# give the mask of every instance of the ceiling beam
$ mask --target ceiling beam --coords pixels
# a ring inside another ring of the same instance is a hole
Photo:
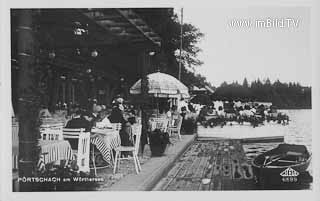
[[[113,34],[112,31],[111,31],[106,27],[102,24],[98,22],[101,22],[99,21],[95,21],[92,16],[93,15],[88,14],[91,12],[82,12],[83,15],[92,21],[98,26],[102,28],[108,33]],[[115,43],[116,42],[119,42],[118,39],[114,38]]]
[[[100,22],[107,25],[111,26],[115,26],[128,27],[132,26],[131,24],[124,22],[117,22],[110,20],[101,20]]]
[[[145,26],[143,27],[149,27],[144,22],[143,20],[139,18],[133,19],[130,17],[135,16],[137,17],[136,14],[134,14],[132,10],[115,9],[121,14],[119,15],[121,15],[130,23],[135,27],[137,28],[137,30],[143,34],[143,36],[155,44],[159,46],[159,42],[154,40],[154,39],[148,36],[145,32],[140,26],[141,25]]]
[[[114,20],[121,19],[121,16],[119,15],[103,15],[105,16],[101,16],[93,17],[93,19],[97,21],[110,20]]]

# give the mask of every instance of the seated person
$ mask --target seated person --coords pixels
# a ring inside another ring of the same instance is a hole
[[[136,118],[136,113],[133,109],[129,111],[131,112],[128,113],[128,119],[127,117],[128,122],[132,125],[136,123],[137,123]]]
[[[251,111],[253,115],[256,114],[257,111],[255,107],[253,107],[249,110]]]
[[[207,112],[207,115],[217,115],[217,112],[213,106],[210,106]]]
[[[87,114],[82,114],[82,113],[79,109],[77,112],[76,110],[74,117],[70,120],[67,123],[65,128],[85,128],[85,132],[90,132],[91,128],[91,124],[89,120],[88,122],[89,117],[85,116]]]
[[[112,125],[107,115],[107,111],[105,109],[103,112],[102,110],[99,114],[99,120],[101,120],[96,122],[96,127],[101,128],[112,128]]]
[[[225,113],[222,106],[219,106],[218,108],[217,115],[220,117],[225,117]]]
[[[180,114],[183,118],[184,120],[187,113],[187,109],[186,106],[182,106],[181,109],[181,113]]]
[[[167,116],[166,112],[164,108],[160,108],[159,111],[160,114],[159,115],[160,118],[167,118]]]
[[[48,118],[52,117],[52,116],[47,108],[42,108],[39,112],[39,118]]]
[[[84,128],[86,133],[91,131],[91,124],[88,120],[83,117],[82,118],[82,113],[79,109],[77,112],[76,110],[74,117],[70,120],[67,123],[65,128],[75,128],[73,129],[80,128]],[[77,149],[78,145],[78,139],[68,139],[69,142],[72,148],[73,149]]]
[[[99,121],[99,114],[102,110],[102,107],[99,105],[95,105],[97,106],[93,106],[93,109],[91,115],[93,118],[93,120],[94,122]]]
[[[131,111],[128,115],[127,121],[122,124],[122,127],[120,131],[119,132],[120,137],[121,141],[121,146],[133,146],[134,144],[134,139],[132,131],[132,125],[136,123],[136,121],[135,117]],[[122,152],[122,156],[125,157],[127,157],[130,152]]]
[[[250,117],[254,115],[252,111],[251,110],[251,109],[249,105],[245,105],[244,109],[243,114],[245,117]]]
[[[123,123],[125,122],[124,113],[123,115],[124,109],[124,108],[122,104],[123,99],[119,99],[119,101],[117,98],[115,105],[112,109],[111,115],[108,117],[111,123]]]
[[[175,105],[173,105],[171,109],[171,115],[174,116],[179,116],[180,115],[178,111],[177,110],[177,106]]]

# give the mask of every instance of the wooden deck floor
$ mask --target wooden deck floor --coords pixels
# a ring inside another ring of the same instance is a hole
[[[251,166],[247,161],[243,148],[239,140],[220,140],[216,141],[197,141],[192,145],[186,151],[174,165],[165,178],[160,181],[154,190],[171,191],[187,191],[210,190],[251,190],[258,189],[254,182]],[[208,183],[205,182],[206,179]]]

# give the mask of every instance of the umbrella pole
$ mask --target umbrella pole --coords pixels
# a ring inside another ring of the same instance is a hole
[[[157,117],[159,117],[159,98],[157,93],[157,101],[156,99],[157,105]]]

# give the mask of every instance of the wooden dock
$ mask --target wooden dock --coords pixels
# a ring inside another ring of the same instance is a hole
[[[284,142],[284,133],[286,133],[287,127],[282,125],[266,124],[266,125],[254,128],[252,126],[238,125],[237,124],[232,126],[229,125],[222,127],[206,128],[199,125],[197,128],[198,140],[213,140],[220,139],[231,140],[229,139],[241,140],[242,143],[251,143],[274,142]]]
[[[172,169],[168,173],[157,185],[153,190],[170,191],[177,191],[220,190],[251,190],[258,189],[254,181],[251,166],[248,162],[246,157],[240,140],[218,140],[216,141],[197,141],[189,147],[186,151],[174,165]]]

